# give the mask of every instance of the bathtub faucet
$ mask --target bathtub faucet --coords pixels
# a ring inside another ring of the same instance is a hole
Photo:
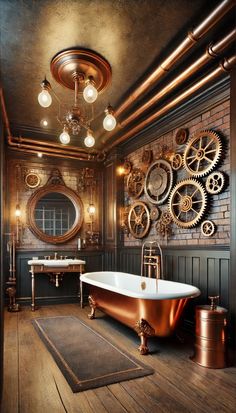
[[[162,250],[159,243],[156,241],[145,241],[142,246],[141,261],[141,276],[148,276],[149,278],[153,278],[155,277],[156,279],[163,278],[163,255]]]

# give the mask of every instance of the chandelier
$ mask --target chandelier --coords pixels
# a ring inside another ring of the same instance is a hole
[[[86,147],[93,147],[95,143],[91,123],[94,118],[93,104],[96,100],[99,93],[105,90],[111,81],[111,68],[109,63],[101,56],[93,51],[84,49],[72,49],[60,52],[51,60],[50,68],[53,78],[61,85],[74,91],[74,101],[72,106],[68,109],[61,101],[52,87],[49,81],[45,78],[40,85],[42,89],[38,96],[38,101],[41,106],[45,108],[49,107],[52,102],[51,92],[59,103],[59,112],[57,116],[58,121],[62,127],[62,131],[59,137],[60,142],[65,145],[70,142],[70,134],[74,135],[78,135],[82,128],[87,132],[84,142]],[[114,111],[110,103],[105,110],[105,116],[103,122],[103,126],[105,130],[110,131],[114,129],[116,125],[116,120],[114,116]],[[65,112],[62,115],[62,106]]]

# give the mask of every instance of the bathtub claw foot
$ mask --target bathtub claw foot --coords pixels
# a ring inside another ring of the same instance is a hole
[[[88,318],[90,319],[94,319],[95,317],[96,302],[95,301],[93,297],[91,296],[89,296],[88,299],[91,310],[91,312],[92,313],[88,314]]]
[[[139,349],[141,355],[145,355],[148,354],[149,350],[147,345],[147,341],[148,337],[153,336],[155,333],[155,331],[149,324],[145,319],[140,319],[135,325],[135,330],[138,334],[140,338],[141,342]]]

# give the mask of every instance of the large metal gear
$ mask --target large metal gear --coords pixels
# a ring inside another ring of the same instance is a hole
[[[197,180],[193,179],[187,179],[178,183],[173,189],[170,195],[169,202],[169,209],[172,216],[173,220],[179,227],[186,228],[190,228],[196,226],[201,219],[205,211],[207,204],[207,196],[206,192],[204,188]]]
[[[128,176],[127,181],[128,195],[136,199],[137,198],[142,194],[144,187],[144,182],[145,176],[144,172],[140,169],[138,168],[136,168],[132,170]]]
[[[150,217],[149,210],[147,206],[144,202],[138,201],[137,201],[132,205],[131,205],[128,217],[128,225],[130,232],[133,236],[134,237],[139,239],[145,237],[145,236],[148,232],[150,227]]]
[[[173,172],[170,164],[166,160],[160,159],[150,165],[146,175],[144,189],[146,195],[149,201],[155,204],[161,204],[165,202],[169,195],[173,182]]]
[[[225,183],[225,179],[223,173],[219,171],[215,171],[208,176],[206,182],[206,189],[208,193],[213,194],[217,194],[221,192],[223,188]]]
[[[197,133],[191,138],[187,144],[184,154],[183,159],[184,166],[188,173],[192,176],[197,177],[201,177],[206,175],[213,170],[216,165],[221,157],[222,149],[222,144],[219,137],[217,133],[209,130],[205,130]]]

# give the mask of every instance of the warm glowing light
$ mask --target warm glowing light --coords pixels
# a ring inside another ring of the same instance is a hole
[[[106,116],[105,117],[103,121],[103,126],[105,130],[109,131],[113,130],[116,126],[116,118],[114,116],[114,111],[111,105],[108,105],[108,106],[105,111]]]
[[[118,175],[122,176],[123,174],[124,176],[125,170],[123,166],[119,166],[117,169],[117,171]]]
[[[43,154],[40,152],[38,152],[37,155],[40,159],[41,158],[43,157]]]
[[[46,119],[42,119],[40,123],[41,126],[43,127],[47,127],[48,125],[48,120]]]
[[[90,78],[87,82],[87,86],[84,88],[83,95],[84,98],[87,103],[94,103],[96,101],[98,94],[98,92],[95,86],[94,87],[94,83]]]
[[[38,101],[40,105],[41,106],[45,108],[49,107],[51,105],[52,101],[51,95],[50,94],[47,89],[43,89],[39,94],[38,97]]]
[[[19,203],[18,205],[17,203],[15,211],[15,215],[16,217],[20,217],[21,215],[21,211]]]
[[[96,210],[95,206],[92,204],[90,204],[88,208],[88,212],[90,215],[94,215]]]
[[[60,134],[59,139],[62,144],[68,144],[70,141],[70,136],[67,131],[66,128],[64,128],[62,133]]]
[[[84,143],[86,147],[93,147],[95,143],[95,139],[92,134],[90,130],[89,132],[88,130],[86,138],[84,139]]]

